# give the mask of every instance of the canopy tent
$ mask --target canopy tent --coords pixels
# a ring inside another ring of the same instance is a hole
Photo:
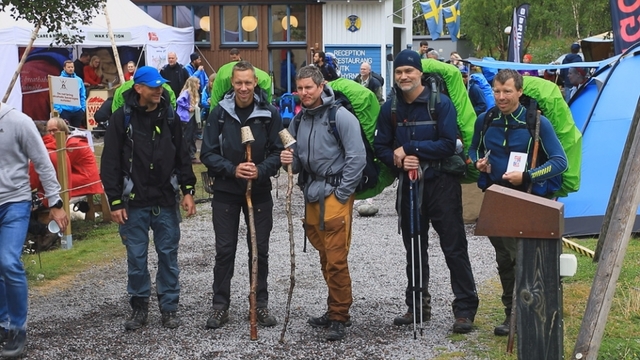
[[[613,34],[612,30],[607,32],[603,33],[580,40],[581,49],[586,61],[597,61],[611,57],[614,53]]]
[[[159,68],[166,63],[167,52],[172,51],[176,53],[180,62],[185,64],[189,62],[189,56],[194,50],[194,28],[175,28],[162,23],[154,19],[129,0],[106,0],[107,10],[110,16],[110,22],[117,46],[145,46],[146,64]],[[15,20],[9,11],[0,12],[0,54],[0,67],[5,70],[0,73],[0,93],[4,95],[19,61],[18,53],[20,47],[26,47],[31,37],[34,25],[24,20]],[[78,25],[79,31],[75,32],[65,28],[61,31],[68,34],[80,34],[85,37],[82,43],[71,45],[77,56],[82,48],[101,47],[110,47],[111,43],[108,34],[107,21],[102,8],[97,9],[90,25]],[[56,34],[49,32],[44,28],[40,30],[34,46],[39,47],[59,46],[52,43]],[[14,86],[8,103],[18,109],[22,109],[22,91],[20,86]]]
[[[579,191],[558,200],[565,204],[565,235],[575,236],[596,234],[600,232],[622,154],[640,95],[640,82],[629,80],[636,78],[638,69],[640,69],[640,43],[638,43],[619,56],[614,57],[615,61],[609,63],[596,71],[587,84],[577,92],[569,104],[576,126],[583,132],[582,171],[582,181]],[[636,214],[632,232],[640,232],[640,211],[636,209]]]
[[[523,63],[517,63],[505,61],[490,60],[474,58],[463,59],[462,60],[477,66],[499,69],[530,70],[554,70],[575,67],[577,63],[561,64],[545,64]],[[580,67],[599,68],[615,60],[618,57],[615,57],[599,61],[582,62],[578,63]]]

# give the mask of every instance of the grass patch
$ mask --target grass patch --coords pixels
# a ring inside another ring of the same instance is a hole
[[[82,272],[91,267],[109,264],[116,260],[124,258],[126,252],[118,234],[118,228],[116,223],[105,224],[79,220],[72,222],[73,236],[73,244],[71,249],[67,250],[60,249],[33,254],[23,254],[22,258],[27,275],[28,282],[30,287],[43,287],[55,284],[61,286],[75,275]]]
[[[640,240],[632,239],[629,244],[604,333],[597,359],[640,359],[640,340],[637,335],[640,331],[640,261]],[[517,360],[517,341],[514,347],[514,354],[506,354],[507,337],[498,337],[493,335],[493,328],[505,319],[500,299],[501,287],[497,277],[479,287],[480,306],[476,320],[476,338],[470,337],[467,353],[483,359],[502,360]],[[574,253],[578,258],[578,271],[574,277],[563,279],[564,350],[566,359],[571,359],[597,267],[590,259],[565,248],[564,253]],[[597,240],[579,240],[580,244],[595,250]]]

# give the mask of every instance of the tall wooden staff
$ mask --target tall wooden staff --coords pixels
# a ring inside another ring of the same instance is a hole
[[[103,8],[103,12],[104,12],[107,25],[108,33],[111,43],[117,70],[118,74],[119,83],[121,84],[125,82],[122,66],[120,60],[118,51],[113,33],[107,8],[107,4],[105,1]]]
[[[253,207],[251,197],[252,180],[250,178],[247,182],[246,198],[248,210],[250,239],[251,243],[251,266],[250,293],[249,299],[250,303],[250,336],[251,340],[257,340],[257,315],[256,311],[257,273],[258,267],[257,242],[255,230],[255,224]],[[242,142],[246,147],[246,162],[252,162],[251,147],[251,143],[255,140],[249,126],[245,126],[241,128],[241,136]]]
[[[42,24],[42,21],[39,21],[32,32],[31,37],[27,46],[18,65],[18,67],[14,73],[9,85],[2,100],[2,102],[6,103],[10,95],[19,75],[24,64],[29,54],[35,40],[36,40],[37,36]],[[53,106],[53,104],[50,105]]]
[[[290,284],[286,307],[286,313],[283,328],[279,342],[283,344],[285,334],[289,320],[292,295],[295,284],[295,249],[294,234],[291,204],[291,197],[293,186],[293,177],[292,166],[291,164],[287,167],[288,179],[288,183],[286,197],[286,205],[285,210],[287,215],[290,246],[291,269],[290,278]],[[282,129],[279,133],[282,142],[285,148],[292,152],[292,145],[296,143],[296,141],[286,129]]]

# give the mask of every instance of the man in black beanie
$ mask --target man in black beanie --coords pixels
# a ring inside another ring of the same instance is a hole
[[[447,173],[441,165],[442,160],[452,157],[456,152],[457,129],[457,113],[449,97],[440,93],[440,101],[436,103],[433,119],[429,111],[430,89],[422,84],[422,63],[418,52],[403,49],[394,59],[395,94],[386,101],[379,114],[374,145],[376,156],[389,168],[397,170],[399,179],[397,209],[399,213],[403,241],[406,251],[406,265],[407,285],[404,298],[408,309],[405,314],[394,319],[394,324],[400,326],[430,320],[431,316],[431,297],[428,291],[429,269],[427,246],[430,220],[440,239],[440,244],[450,271],[451,284],[455,299],[452,304],[455,321],[453,325],[453,333],[467,333],[471,331],[478,304],[478,299],[467,248],[467,241],[462,215],[461,186],[457,175]]]
[[[200,86],[199,91],[200,95],[206,86],[208,82],[208,77],[202,65],[202,61],[200,55],[197,53],[192,53],[190,56],[190,63],[185,66],[185,68],[191,77],[192,76],[197,77],[200,81]]]

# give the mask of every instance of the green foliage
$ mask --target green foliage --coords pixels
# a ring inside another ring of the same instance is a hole
[[[636,237],[630,241],[626,254],[607,321],[605,331],[598,354],[598,359],[616,359],[631,360],[640,358],[640,341],[636,334],[640,333],[640,263],[640,241]],[[503,306],[500,300],[501,286],[496,275],[496,279],[484,284],[477,289],[481,300],[475,321],[477,338],[471,340],[466,348],[469,354],[483,359],[502,360],[516,360],[517,342],[514,348],[514,355],[505,353],[507,338],[493,336],[493,327],[504,320]],[[565,358],[570,360],[575,345],[598,264],[586,257],[565,248],[564,252],[575,254],[578,259],[578,268],[575,277],[563,278],[563,301],[564,347]],[[590,239],[577,241],[582,245],[595,250],[597,240]]]
[[[61,44],[73,44],[82,41],[85,37],[77,34],[78,24],[88,25],[97,13],[95,10],[103,7],[104,1],[84,0],[65,1],[61,0],[37,1],[7,0],[0,0],[0,11],[4,12],[8,12],[16,19],[24,19],[35,26],[40,23],[50,33],[57,34],[53,42]],[[65,28],[71,31],[68,33],[63,31]]]
[[[524,53],[530,52],[528,48],[532,42],[555,39],[569,39],[568,43],[593,35],[607,31],[611,29],[611,22],[609,2],[605,0],[570,0],[557,2],[548,0],[529,0],[530,7],[524,39]],[[513,9],[522,3],[522,0],[461,0],[461,33],[465,34],[476,46],[479,51],[478,55],[491,56],[497,59],[505,60],[508,52],[508,35],[504,33],[504,29],[512,25]],[[562,53],[568,52],[566,46]]]

